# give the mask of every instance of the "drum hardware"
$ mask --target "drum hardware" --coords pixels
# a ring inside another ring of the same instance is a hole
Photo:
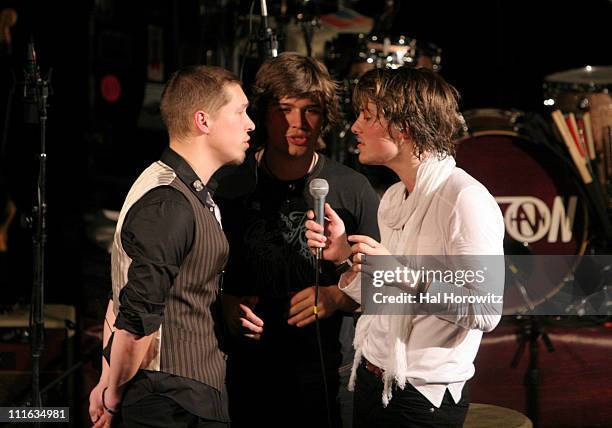
[[[369,35],[359,34],[357,40],[358,53],[356,62],[352,64],[349,73],[350,76],[359,76],[371,69],[376,68],[388,68],[395,69],[404,66],[417,66],[429,68],[438,72],[441,68],[441,55],[442,51],[439,47],[432,43],[420,41],[403,35],[397,36],[371,34]]]
[[[467,124],[465,118],[461,112],[456,113],[458,114],[459,124],[460,124],[457,136],[456,135],[455,140],[458,140],[469,136],[469,129]]]
[[[511,239],[505,239],[504,244],[505,264],[506,272],[505,285],[512,284],[519,291],[520,296],[526,307],[526,312],[532,313],[537,305],[529,294],[525,285],[533,269],[531,264],[528,265],[524,262],[529,262],[531,258],[517,258],[512,256],[521,255],[533,255],[527,244],[520,244],[516,241]]]
[[[539,338],[544,344],[547,352],[551,353],[555,351],[552,341],[541,324],[538,316],[530,316],[519,319],[519,344],[511,363],[511,368],[517,368],[527,346],[529,350],[529,365],[524,379],[526,391],[527,415],[532,422],[534,427],[538,427],[539,415],[539,396],[538,391],[540,380],[539,360],[538,356]]]
[[[435,44],[403,35],[392,35],[384,33],[357,34],[345,33],[338,36],[325,44],[325,63],[337,78],[341,79],[346,78],[351,79],[358,78],[367,71],[376,68],[398,68],[402,66],[413,66],[429,68],[435,71],[441,70],[442,49]]]
[[[612,316],[612,290],[610,286],[606,285],[598,292],[581,299],[579,303],[570,305],[566,309],[567,315],[576,315],[580,317],[587,316],[593,313],[600,315],[604,315],[602,309],[605,311],[605,316],[608,317]]]
[[[566,314],[571,315],[576,315],[582,317],[588,316],[594,314],[599,317],[604,316],[605,318],[612,316],[612,265],[606,264],[600,268],[597,276],[599,279],[598,284],[593,288],[598,291],[590,293],[575,303],[568,305],[565,309]]]
[[[518,316],[513,319],[518,325],[519,342],[510,367],[516,368],[524,353],[526,348],[529,350],[529,364],[525,376],[527,414],[537,428],[538,425],[539,413],[539,390],[540,380],[539,357],[539,342],[540,338],[548,352],[554,352],[555,348],[551,339],[547,333],[543,319],[560,320],[566,317],[548,317],[534,316]],[[597,275],[600,279],[595,287],[599,291],[588,295],[565,309],[567,315],[579,316],[584,321],[598,325],[609,320],[612,313],[612,267],[609,263],[609,256],[605,256],[605,264],[599,268]],[[574,282],[574,274],[570,274],[566,280]],[[593,269],[592,265],[588,267],[589,271]],[[574,316],[568,319],[575,320]]]
[[[318,6],[316,2],[311,2],[307,0],[298,1],[298,9],[296,15],[296,20],[302,31],[306,48],[306,55],[310,57],[313,53],[312,46],[312,39],[315,31],[321,28],[320,14],[318,10]]]

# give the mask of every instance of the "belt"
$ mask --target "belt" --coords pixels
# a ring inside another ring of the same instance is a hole
[[[384,370],[368,361],[364,356],[363,360],[365,369],[370,372],[380,379],[382,380],[383,378]]]

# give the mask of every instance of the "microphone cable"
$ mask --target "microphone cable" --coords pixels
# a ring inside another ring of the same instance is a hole
[[[322,254],[322,250],[318,247],[316,258],[315,280],[314,291],[314,308],[313,308],[315,319],[316,336],[320,360],[322,378],[324,387],[325,402],[327,418],[327,424],[328,428],[332,428],[330,403],[326,371],[324,358],[318,313],[318,296],[320,277]]]

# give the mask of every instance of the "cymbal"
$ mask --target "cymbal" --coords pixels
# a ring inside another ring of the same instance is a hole
[[[545,77],[546,82],[566,83],[593,86],[612,86],[612,66],[585,66],[587,67],[563,71],[551,74]]]

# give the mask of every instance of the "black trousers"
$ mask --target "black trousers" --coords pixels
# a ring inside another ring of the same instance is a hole
[[[188,412],[171,399],[163,396],[153,394],[149,394],[131,405],[123,405],[121,409],[122,427],[131,428],[157,427],[162,428],[228,428],[230,424],[210,420],[206,420]]]
[[[323,427],[327,428],[327,409],[320,368],[316,365],[306,368],[296,369],[295,364],[274,370],[255,365],[235,364],[231,357],[228,361],[228,379],[229,409],[232,428],[271,427],[312,428]],[[331,422],[333,428],[342,428],[340,406],[338,401],[339,375],[337,370],[326,370]]]
[[[455,403],[449,391],[447,390],[440,408],[436,408],[418,391],[408,383],[403,390],[394,387],[392,398],[387,407],[383,407],[381,398],[383,389],[383,381],[365,368],[364,361],[357,368],[357,374],[354,397],[353,428],[369,428],[382,427],[386,428],[405,427],[431,428],[446,427],[462,427],[467,414],[469,403],[468,388],[466,383],[463,390],[461,399],[459,403]]]

